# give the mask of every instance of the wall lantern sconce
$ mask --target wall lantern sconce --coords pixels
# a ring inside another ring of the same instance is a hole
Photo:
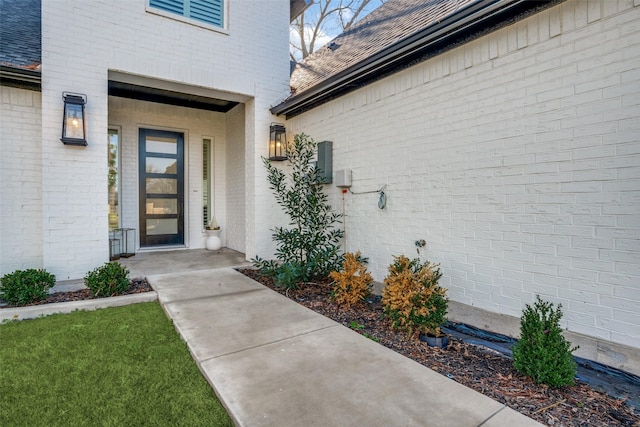
[[[63,91],[64,109],[62,131],[62,136],[61,140],[64,144],[68,145],[87,146],[86,135],[85,107],[86,101],[86,95],[68,93]]]
[[[272,123],[270,127],[269,154],[269,160],[276,161],[280,161],[287,160],[286,149],[287,149],[286,132],[285,125],[277,123]]]

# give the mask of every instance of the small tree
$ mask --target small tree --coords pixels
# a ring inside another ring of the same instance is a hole
[[[537,383],[542,383],[555,387],[566,385],[573,385],[576,372],[576,364],[571,353],[579,347],[571,347],[571,343],[564,338],[558,321],[562,318],[561,304],[556,310],[552,303],[543,301],[540,297],[536,296],[537,300],[533,308],[527,304],[521,319],[520,339],[513,347],[514,366],[520,372],[530,377]]]
[[[341,261],[339,242],[343,236],[343,231],[335,226],[341,222],[341,214],[334,213],[323,190],[324,179],[319,176],[318,169],[311,163],[316,151],[317,144],[312,138],[304,134],[294,135],[294,142],[287,147],[287,155],[291,165],[291,171],[289,177],[280,169],[275,167],[268,159],[262,158],[268,172],[268,180],[277,202],[289,218],[289,227],[275,227],[272,237],[277,244],[276,257],[282,264],[263,260],[258,257],[254,258],[254,265],[275,278],[276,282],[287,287],[296,287],[300,281],[307,281],[317,277],[327,276],[331,271],[338,269]]]

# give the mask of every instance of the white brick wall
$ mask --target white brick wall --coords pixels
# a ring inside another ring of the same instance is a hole
[[[255,112],[267,110],[270,106],[263,101],[269,99],[269,94],[265,93],[264,97],[256,97],[256,102],[247,103],[245,113],[247,122],[256,124],[245,128],[247,141],[255,140],[257,144],[245,146],[245,179],[247,183],[254,183],[254,185],[247,185],[245,192],[245,205],[247,214],[245,227],[247,239],[246,256],[248,260],[257,255],[269,259],[274,253],[276,246],[272,238],[272,230],[275,225],[285,225],[286,221],[276,203],[268,184],[266,169],[261,158],[268,156],[269,123],[282,121],[275,117],[258,116]],[[276,96],[270,99],[277,99],[281,96],[271,92],[270,96]],[[287,168],[286,161],[279,166]]]
[[[40,134],[41,97],[39,92],[3,86],[0,86],[0,188],[0,248],[0,276],[18,269],[42,268],[42,243],[40,238],[42,230],[41,177],[42,164]]]
[[[244,105],[240,104],[228,113],[226,117],[227,136],[226,153],[227,151],[226,163],[227,167],[226,188],[227,226],[226,224],[227,247],[245,253],[245,199],[244,195],[245,183],[245,150],[244,143],[245,139],[244,130],[245,110]]]
[[[192,88],[213,89],[232,98],[245,97],[250,107],[243,123],[244,128],[245,164],[252,165],[258,161],[254,156],[259,145],[265,145],[271,116],[267,106],[288,89],[288,31],[289,1],[267,2],[259,0],[229,1],[228,29],[226,33],[209,30],[145,11],[146,0],[99,0],[88,2],[57,0],[42,3],[42,162],[42,218],[43,264],[61,279],[78,278],[108,259],[107,176],[107,128],[110,123],[108,117],[107,83],[109,71],[188,85]],[[64,90],[87,95],[88,148],[65,147],[60,141],[61,95]],[[246,249],[249,257],[256,246],[256,235],[245,233],[243,245],[236,241],[237,247]],[[252,175],[244,181],[245,193],[254,193],[254,187],[263,185],[259,178]],[[169,128],[189,129],[176,118],[171,117],[160,126]],[[191,170],[195,170],[200,160],[195,153],[198,147],[190,146],[189,159]],[[216,146],[216,153],[224,162],[226,143],[223,137]],[[249,221],[256,217],[255,210],[263,206],[251,204],[245,207]],[[224,163],[218,169],[217,185],[225,185]],[[197,237],[192,227],[188,238],[193,245]],[[220,215],[224,215],[226,198],[220,201]],[[195,209],[191,209],[190,224],[195,222]],[[131,213],[125,213],[124,218],[130,225]],[[133,196],[125,193],[123,204]]]
[[[534,302],[535,295],[563,305],[565,326],[572,331],[640,349],[640,217],[640,31],[640,8],[629,1],[568,1],[289,120],[287,130],[334,142],[334,169],[353,169],[353,192],[374,190],[386,183],[387,209],[377,209],[377,194],[346,195],[346,250],[362,250],[377,281],[383,279],[393,255],[417,256],[414,241],[425,238],[427,245],[419,255],[442,264],[443,282],[453,300],[494,312],[520,317],[525,304]],[[338,189],[329,186],[334,206],[342,206]]]

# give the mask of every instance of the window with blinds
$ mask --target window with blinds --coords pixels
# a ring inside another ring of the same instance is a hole
[[[212,173],[211,160],[211,152],[212,144],[211,139],[203,139],[203,169],[202,173],[203,179],[203,187],[202,191],[203,199],[203,229],[207,227],[212,218],[211,193],[211,177]]]
[[[149,0],[149,6],[167,12],[178,15],[201,22],[219,27],[224,27],[224,0]]]

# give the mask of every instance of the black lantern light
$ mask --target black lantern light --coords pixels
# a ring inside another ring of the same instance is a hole
[[[62,132],[62,136],[61,141],[65,144],[70,145],[87,146],[86,136],[85,109],[86,99],[85,95],[63,92],[64,108]]]
[[[273,160],[278,161],[287,160],[286,149],[286,130],[283,124],[276,123],[272,123],[270,127],[269,154],[269,160]]]

